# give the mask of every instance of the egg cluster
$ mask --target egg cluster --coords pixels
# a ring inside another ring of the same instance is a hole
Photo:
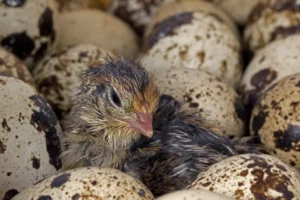
[[[86,199],[175,200],[278,199],[295,200],[300,199],[300,119],[300,44],[300,0],[3,0],[0,4],[0,174],[0,200],[48,200],[65,199],[75,200]],[[143,182],[120,170],[95,166],[66,170],[62,168],[61,154],[65,148],[62,142],[67,119],[71,117],[72,99],[80,82],[79,74],[83,71],[105,63],[107,59],[118,56],[126,58],[138,58],[143,67],[153,75],[161,93],[172,97],[182,104],[180,111],[193,113],[215,126],[211,127],[217,133],[234,141],[243,140],[246,136],[258,138],[257,145],[263,149],[261,154],[250,153],[232,156],[212,165],[182,190],[176,191],[157,197],[147,188]]]

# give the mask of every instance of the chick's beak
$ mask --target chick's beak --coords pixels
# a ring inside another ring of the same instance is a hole
[[[153,135],[153,130],[152,123],[153,119],[152,114],[146,113],[137,112],[136,115],[136,120],[130,120],[129,123],[132,129],[133,129],[139,133],[147,137],[151,138]]]

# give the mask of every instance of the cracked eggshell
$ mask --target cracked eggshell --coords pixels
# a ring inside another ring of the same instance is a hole
[[[299,33],[300,21],[300,14],[299,9],[300,5],[300,1],[296,0],[286,0],[282,1],[278,0],[266,0],[266,1],[258,3],[256,7],[254,8],[250,17],[244,33],[244,39],[247,44],[250,50],[255,51],[267,45],[272,41],[287,37],[294,34]]]
[[[14,55],[3,48],[0,48],[0,74],[3,74],[8,76],[12,76],[17,78],[29,84],[34,87],[35,87],[35,85],[31,75],[26,66]]]
[[[154,198],[150,191],[140,182],[132,177],[122,172],[115,169],[92,167],[85,168],[80,168],[67,171],[50,177],[44,180],[33,187],[29,188],[18,195],[12,200],[37,199],[43,199],[42,197],[55,200],[58,199],[98,199],[113,200],[117,199],[132,200],[154,200]]]
[[[255,105],[259,98],[267,89],[280,80],[285,77],[296,73],[300,72],[299,64],[300,62],[300,35],[294,35],[281,40],[275,41],[271,43],[257,52],[247,68],[244,74],[242,81],[242,85],[241,90],[245,97],[245,103],[251,105]]]
[[[24,189],[45,178],[56,173],[60,170],[62,164],[59,158],[61,151],[60,141],[61,129],[57,119],[52,109],[41,96],[39,96],[31,86],[14,77],[0,76],[0,135],[0,199],[9,199],[16,194]]]
[[[212,1],[216,4],[221,8],[225,10],[239,25],[245,25],[247,22],[252,10],[259,2],[264,1],[262,0],[210,0],[208,1]]]
[[[76,87],[79,86],[80,82],[79,74],[83,71],[91,67],[95,64],[100,64],[105,62],[106,56],[111,53],[95,46],[90,44],[80,44],[82,45],[77,45],[70,48],[57,54],[49,55],[37,66],[33,72],[33,76],[39,92],[44,95],[44,96],[50,104],[56,113],[59,119],[63,120],[66,115],[70,112],[71,106],[70,102],[73,96],[76,91]]]
[[[157,200],[231,200],[231,198],[209,191],[203,190],[179,190],[181,191],[176,191],[162,196],[156,199]]]
[[[229,26],[236,35],[237,38],[240,39],[240,34],[235,24],[231,18],[221,9],[213,4],[209,2],[197,0],[177,0],[177,1],[166,4],[161,6],[155,13],[152,17],[151,21],[147,27],[145,33],[145,39],[151,33],[154,27],[154,25],[162,21],[171,16],[184,12],[199,11],[207,13],[214,15],[221,20],[224,21],[225,24]]]
[[[244,108],[240,98],[233,88],[211,75],[203,71],[198,71],[189,69],[180,68],[176,69],[171,69],[160,73],[156,75],[157,80],[157,84],[160,88],[161,92],[172,96],[179,101],[184,103],[182,109],[182,110],[187,111],[198,112],[201,117],[215,124],[221,129],[223,134],[231,138],[240,138],[244,135],[245,117]]]
[[[126,24],[117,18],[99,10],[85,9],[75,11],[62,13],[59,18],[58,25],[59,29],[59,33],[57,51],[60,51],[71,46],[76,45],[90,43],[95,45],[101,48],[111,51],[117,55],[128,57],[134,57],[138,53],[139,49],[138,43],[138,39],[133,30]]]
[[[250,133],[253,135],[258,135],[267,152],[279,158],[283,161],[299,169],[300,169],[300,117],[299,119],[300,111],[300,72],[282,79],[271,87],[261,98],[254,108],[251,118],[250,125]]]
[[[56,38],[56,28],[57,6],[54,0],[27,1],[25,0],[3,0],[0,6],[0,39],[1,45],[21,59],[28,67],[32,68],[36,62],[40,60],[47,52],[50,52],[55,44]]]
[[[109,5],[108,12],[118,17],[124,21],[128,24],[134,29],[138,36],[142,37],[145,29],[151,20],[152,16],[157,10],[160,6],[168,2],[172,2],[176,0],[121,0],[111,0],[110,7]]]
[[[242,73],[242,69],[240,57],[240,43],[228,26],[213,15],[197,11],[198,12],[187,12],[175,15],[166,19],[159,23],[145,41],[141,57],[141,61],[147,70],[157,73],[172,68],[186,68],[204,70],[220,78],[234,87],[238,87]]]
[[[245,199],[249,200],[266,199],[283,199],[296,200],[300,198],[300,174],[293,168],[274,157],[263,154],[258,155],[252,154],[246,154],[242,155],[234,156],[221,161],[213,165],[206,171],[200,174],[196,180],[187,188],[192,189],[201,189],[213,191],[236,199]]]

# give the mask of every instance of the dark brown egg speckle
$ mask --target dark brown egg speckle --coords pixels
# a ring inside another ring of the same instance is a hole
[[[267,152],[276,156],[287,163],[294,163],[298,169],[300,166],[300,158],[299,154],[300,150],[300,129],[298,115],[300,108],[299,100],[300,98],[300,88],[296,86],[300,79],[300,74],[298,73],[282,79],[266,91],[258,103],[254,108],[252,115],[250,124],[251,134],[254,135],[259,135],[262,142],[266,148]]]
[[[9,190],[5,193],[5,194],[3,198],[3,200],[10,200],[19,193],[19,191],[15,189],[11,189]]]
[[[58,188],[62,186],[67,182],[69,181],[71,174],[69,173],[65,173],[63,174],[62,174],[54,178],[51,183],[51,188]]]
[[[274,157],[263,154],[258,155],[252,154],[246,154],[228,158],[210,167],[207,171],[200,174],[197,179],[188,187],[191,189],[203,189],[210,190],[238,199],[256,200],[257,199],[284,199],[295,200],[299,198],[300,196],[299,182],[300,174],[293,168]],[[206,184],[211,181],[211,184]]]

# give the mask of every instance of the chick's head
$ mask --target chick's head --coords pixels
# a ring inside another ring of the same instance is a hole
[[[113,133],[116,138],[119,134],[120,137],[136,136],[141,134],[151,138],[153,133],[152,123],[153,115],[158,105],[159,93],[155,83],[153,75],[148,74],[140,65],[137,61],[125,60],[121,58],[108,58],[104,64],[96,65],[83,73],[81,76],[82,82],[78,97],[80,102],[84,102],[81,107],[85,110],[80,118],[85,120],[89,129],[96,133],[99,130],[105,129],[108,137]]]

